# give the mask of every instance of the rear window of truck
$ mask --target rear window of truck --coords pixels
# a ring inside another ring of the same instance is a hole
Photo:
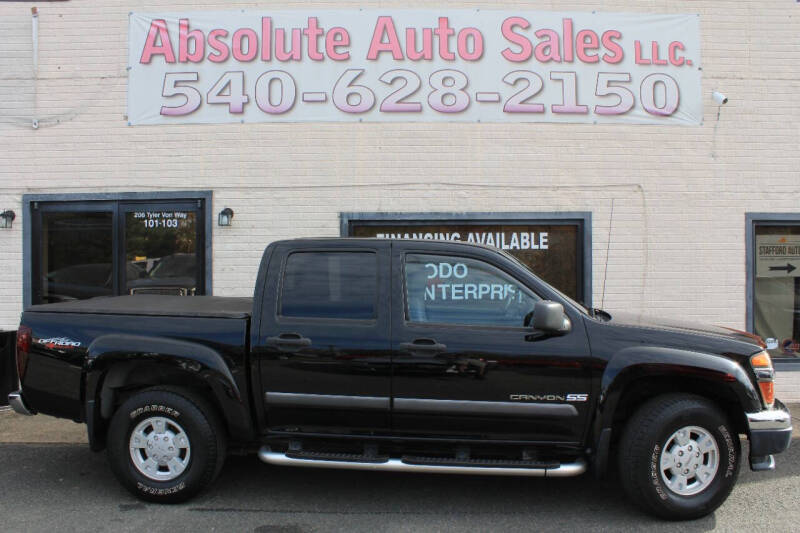
[[[376,317],[377,288],[377,255],[372,252],[295,252],[288,256],[284,271],[281,291],[279,315],[287,317],[331,318],[344,319],[372,319]]]

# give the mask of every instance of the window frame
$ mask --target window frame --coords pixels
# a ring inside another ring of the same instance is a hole
[[[408,255],[415,255],[463,258],[468,259],[486,264],[498,270],[532,293],[540,301],[544,300],[543,296],[508,270],[483,258],[467,254],[444,251],[435,253],[419,250],[406,250],[402,252],[401,267],[401,276],[403,315],[403,322],[406,327],[435,327],[440,328],[447,327],[515,331],[531,331],[533,327],[517,326],[510,326],[494,324],[471,324],[444,322],[417,322],[409,319],[409,305],[406,269]]]
[[[755,283],[756,259],[755,248],[756,226],[800,226],[800,213],[773,213],[756,212],[745,214],[746,228],[746,330],[754,334],[755,324]],[[800,370],[800,358],[782,357],[774,357],[773,361],[777,370]]]
[[[340,236],[345,237],[353,236],[354,225],[384,226],[399,225],[419,226],[426,225],[443,225],[449,223],[461,225],[513,225],[517,224],[542,225],[576,225],[578,233],[576,245],[577,261],[577,286],[579,293],[576,299],[588,308],[592,308],[592,212],[586,211],[555,211],[551,212],[398,212],[340,212]]]
[[[32,305],[35,286],[33,276],[38,263],[38,253],[34,248],[34,238],[41,235],[39,225],[41,212],[72,212],[79,211],[110,212],[112,216],[112,255],[115,265],[113,276],[113,293],[118,294],[122,277],[118,264],[120,257],[124,258],[124,214],[131,205],[146,207],[149,203],[163,204],[167,201],[171,204],[192,203],[198,207],[198,236],[203,242],[197,242],[197,251],[201,258],[201,266],[198,278],[200,286],[204,288],[204,295],[213,295],[212,235],[213,207],[211,191],[166,191],[159,192],[87,193],[53,194],[25,194],[22,199],[23,209],[23,309],[27,309]]]
[[[279,275],[276,291],[274,315],[276,323],[298,323],[321,322],[339,322],[351,324],[357,323],[362,324],[375,324],[379,320],[380,310],[379,302],[381,285],[380,268],[380,250],[372,248],[340,248],[301,248],[288,251],[281,260]],[[284,283],[288,261],[291,256],[300,253],[371,253],[375,258],[375,273],[376,287],[374,303],[374,315],[370,318],[313,317],[307,316],[288,316],[282,314]]]

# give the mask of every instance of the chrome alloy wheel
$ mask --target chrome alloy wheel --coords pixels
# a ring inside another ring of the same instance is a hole
[[[671,491],[681,496],[691,496],[699,493],[706,489],[715,478],[720,462],[720,454],[718,444],[709,431],[697,426],[687,426],[677,430],[666,441],[660,457],[660,470],[661,478]]]
[[[147,478],[157,481],[169,481],[175,479],[185,470],[189,463],[191,452],[189,438],[181,426],[173,420],[163,417],[152,417],[144,420],[137,425],[131,433],[129,445],[131,459],[136,469]]]

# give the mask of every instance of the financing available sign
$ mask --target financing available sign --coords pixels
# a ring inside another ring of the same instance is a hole
[[[243,10],[215,12],[137,13],[130,14],[128,116],[129,124],[326,121],[444,121],[630,123],[698,125],[702,119],[699,15],[434,9],[422,10],[373,9],[357,10],[306,10],[289,11]]]

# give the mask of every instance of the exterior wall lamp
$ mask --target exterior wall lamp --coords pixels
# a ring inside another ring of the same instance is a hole
[[[7,229],[12,228],[12,224],[16,217],[14,211],[10,210],[6,210],[0,214],[0,228]]]
[[[218,218],[218,225],[224,227],[231,226],[234,213],[232,209],[226,207],[219,213]]]

